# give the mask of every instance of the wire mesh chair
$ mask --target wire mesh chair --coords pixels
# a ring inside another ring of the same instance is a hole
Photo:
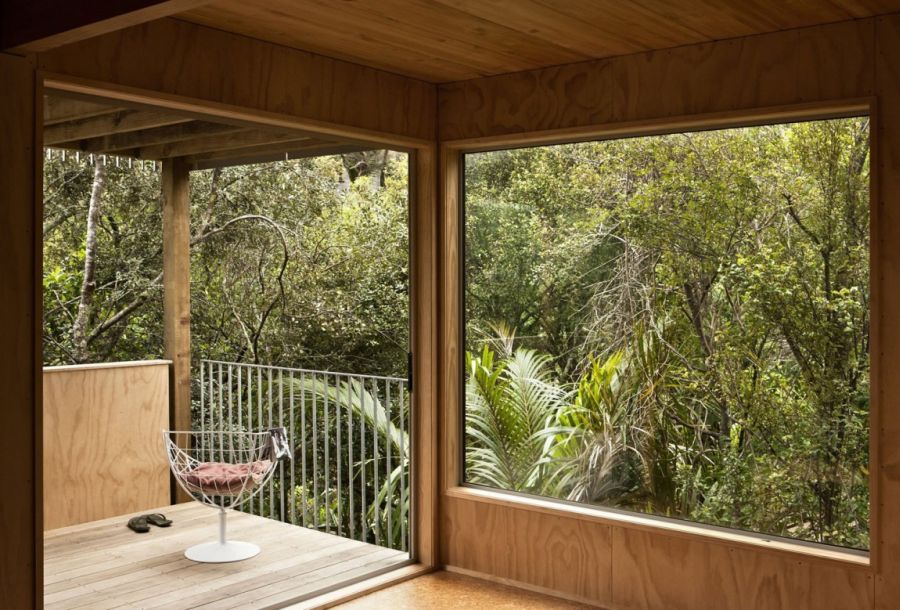
[[[220,563],[238,561],[253,557],[261,551],[254,543],[226,540],[226,510],[238,508],[257,493],[271,479],[277,460],[288,454],[285,428],[277,428],[263,432],[205,431],[163,431],[164,439],[171,470],[178,484],[199,503],[219,509],[219,541],[198,544],[189,548],[184,553],[189,560],[206,563]]]

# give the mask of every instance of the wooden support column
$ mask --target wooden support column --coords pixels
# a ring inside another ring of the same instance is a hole
[[[188,166],[181,158],[162,161],[163,215],[164,356],[172,362],[170,380],[170,428],[176,430],[191,430],[191,415],[190,268],[190,194]]]
[[[0,606],[11,610],[40,608],[43,593],[42,576],[42,554],[41,389],[41,232],[41,157],[36,123],[41,111],[34,65],[30,60],[0,53],[0,77],[4,90],[0,98],[0,223],[0,324],[0,386],[3,390],[3,402],[0,408],[0,428],[5,432],[0,447],[0,461],[3,465],[6,494],[0,500]]]

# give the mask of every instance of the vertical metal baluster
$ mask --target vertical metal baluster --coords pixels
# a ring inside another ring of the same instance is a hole
[[[307,457],[306,442],[307,427],[306,420],[306,413],[307,409],[305,395],[305,372],[301,372],[301,435],[302,452],[301,456],[302,474],[301,480],[302,482],[302,519],[304,528],[308,526],[308,517],[307,513],[308,493]]]
[[[361,477],[361,524],[360,541],[367,541],[367,520],[366,522],[367,510],[366,475],[366,465],[365,461],[366,455],[365,451],[366,443],[365,410],[363,407],[360,414],[360,455]],[[364,378],[360,377],[358,386],[359,390],[361,403],[365,402],[365,389]]]
[[[273,391],[272,387],[273,379],[273,371],[272,367],[267,367],[268,387],[268,427],[270,430],[273,426]],[[269,510],[270,518],[274,519],[275,517],[274,477],[270,477],[269,482]]]
[[[393,488],[392,479],[391,456],[393,449],[390,432],[392,423],[391,408],[390,381],[385,379],[385,402],[387,439],[385,448],[386,454],[386,476],[385,481],[386,487],[385,504],[387,523],[387,528],[386,543],[389,548],[393,548],[392,511]]]
[[[407,482],[408,462],[406,454],[406,449],[405,438],[407,429],[406,414],[407,414],[404,382],[400,382],[398,385],[400,397],[400,431],[401,491],[400,496],[401,508],[400,512],[401,524],[401,551],[407,551],[407,547],[406,531],[408,514],[407,513],[408,497]]]
[[[342,487],[342,429],[340,416],[342,411],[339,398],[339,389],[340,379],[336,374],[334,377],[335,385],[335,416],[336,438],[337,476],[336,478],[337,490],[337,528],[339,537],[343,535]]]
[[[233,368],[231,364],[229,364],[227,373],[228,383],[228,427],[227,429],[230,433],[228,437],[229,443],[229,458],[227,461],[230,463],[234,463],[236,459],[234,448],[233,401],[233,389],[232,378],[233,374],[232,370]]]
[[[316,375],[312,373],[312,409],[311,413],[313,418],[313,507],[314,511],[313,516],[313,525],[317,530],[319,526],[319,504],[318,483],[319,479],[318,460],[318,434],[317,397],[318,391]]]
[[[209,435],[206,439],[206,449],[204,461],[212,461],[213,457],[214,436],[212,433],[215,429],[214,423],[215,401],[214,370],[212,361],[208,363],[209,403]]]
[[[373,446],[372,451],[374,484],[373,491],[373,507],[374,519],[373,524],[375,535],[376,544],[381,545],[380,508],[378,498],[380,486],[378,467],[378,410],[376,406],[378,403],[378,394],[377,381],[372,379],[373,401]]]
[[[284,461],[279,461],[279,489],[280,493],[279,512],[280,521],[285,522],[285,488],[284,465]],[[283,403],[284,399],[283,384],[283,369],[279,369],[278,376],[279,393],[278,400],[279,412],[278,423],[278,427],[284,427],[284,422]]]
[[[253,422],[253,369],[248,366],[247,369],[247,388],[248,392],[247,397],[247,406],[248,410],[247,419],[247,427],[249,432],[253,432],[255,429]],[[254,494],[249,498],[248,511],[251,514],[255,514],[254,509],[256,494]]]
[[[255,432],[260,430],[263,419],[263,378],[262,367],[257,367],[257,399],[256,428]],[[260,516],[264,516],[264,491],[261,489],[258,495],[259,501],[258,512],[253,514],[257,514]]]
[[[352,540],[356,537],[355,533],[356,527],[355,523],[354,502],[353,475],[353,452],[352,450],[354,442],[353,435],[353,414],[351,389],[352,377],[348,376],[346,380],[347,420],[347,434],[348,480],[347,485],[349,500],[349,536]]]
[[[325,435],[324,456],[324,467],[325,479],[324,494],[325,516],[325,529],[326,533],[330,533],[330,514],[329,489],[331,481],[330,478],[330,441],[329,408],[328,383],[327,375],[323,374],[324,407],[323,414],[323,426]]]
[[[224,443],[223,422],[224,418],[223,411],[223,377],[222,364],[218,363],[218,403],[219,421],[218,425],[219,435],[219,449],[220,461],[225,462],[224,451]]]
[[[243,406],[243,398],[242,393],[243,389],[242,378],[242,372],[243,368],[241,365],[237,365],[237,427],[239,432],[243,432],[242,410]]]
[[[294,386],[293,369],[289,373],[289,426],[290,428],[288,437],[292,452],[293,454],[295,429],[294,420]],[[296,525],[296,496],[295,473],[295,463],[292,458],[290,464],[290,520],[291,524]]]
[[[204,437],[205,427],[205,412],[206,408],[205,401],[205,361],[201,360],[199,368],[200,370],[200,432],[201,430],[199,448],[200,461],[204,461],[205,441]]]

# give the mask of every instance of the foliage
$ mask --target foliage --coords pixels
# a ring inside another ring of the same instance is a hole
[[[539,461],[547,470],[542,481],[529,480],[528,490],[577,501],[609,505],[810,540],[859,547],[868,547],[869,298],[868,293],[868,119],[846,119],[475,154],[466,158],[466,304],[468,349],[497,372],[509,365],[509,359],[484,350],[481,328],[500,323],[519,328],[521,344],[540,349],[534,356],[557,371],[559,395],[572,397],[555,411]],[[494,392],[489,377],[468,365],[467,420],[478,423]],[[494,428],[490,445],[470,427],[466,452],[486,463],[485,450],[502,456],[514,425]],[[522,488],[470,465],[468,480],[511,489]]]

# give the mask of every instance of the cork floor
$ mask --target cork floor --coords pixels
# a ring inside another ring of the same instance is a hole
[[[403,610],[439,610],[443,609],[466,610],[586,610],[589,606],[449,572],[442,571],[416,578],[373,593],[338,606],[338,610],[373,610],[378,609]]]

